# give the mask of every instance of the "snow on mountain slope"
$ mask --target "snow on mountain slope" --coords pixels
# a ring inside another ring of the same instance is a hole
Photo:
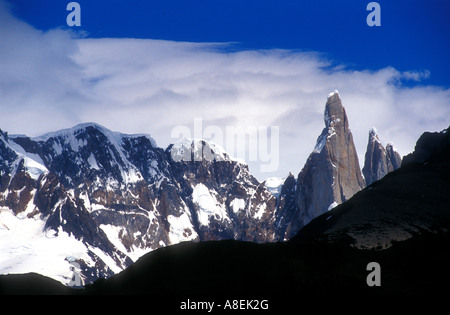
[[[156,143],[149,135],[125,135],[117,132],[113,132],[102,126],[94,123],[87,123],[78,125],[72,128],[46,134],[42,136],[31,139],[33,142],[37,142],[41,147],[45,147],[46,151],[50,152],[50,155],[44,157],[47,163],[52,162],[58,162],[63,158],[69,156],[74,163],[72,172],[75,178],[69,178],[76,181],[78,177],[82,177],[82,174],[90,169],[94,171],[98,171],[102,168],[113,174],[113,178],[117,181],[126,184],[131,184],[142,180],[143,176],[141,172],[130,160],[126,149],[133,145],[128,142],[135,142],[140,138],[145,139],[150,147],[156,148]],[[66,170],[61,169],[62,173]],[[20,137],[16,140],[20,141]]]
[[[147,135],[125,135],[112,132],[96,124],[84,124],[78,126],[32,139],[22,136],[17,136],[10,139],[2,133],[2,144],[0,152],[5,158],[0,160],[1,173],[0,202],[3,212],[8,212],[42,222],[40,231],[46,235],[54,234],[58,236],[58,241],[65,232],[71,238],[65,238],[68,247],[71,247],[69,239],[74,239],[85,246],[75,255],[69,255],[83,266],[82,278],[88,282],[95,280],[99,276],[108,276],[123,269],[143,254],[159,246],[159,239],[149,241],[153,236],[147,231],[156,232],[160,224],[159,214],[155,213],[154,204],[150,199],[151,193],[146,189],[144,179],[159,175],[158,179],[164,178],[167,171],[158,171],[159,164],[154,161],[165,154],[163,150],[156,148],[153,140]],[[54,246],[52,250],[56,265],[67,267],[67,254],[64,250],[64,246]],[[28,248],[33,252],[35,240],[21,239],[22,244],[16,243],[12,244],[13,248],[19,247]],[[135,162],[141,158],[142,163]],[[36,168],[42,172],[37,173]]]
[[[168,215],[167,220],[170,224],[168,237],[170,242],[169,244],[175,244],[186,241],[198,241],[198,235],[193,224],[193,220],[191,215],[189,209],[186,207],[184,212],[179,216],[172,215]]]
[[[2,134],[0,136],[0,141],[2,141],[4,146],[8,149],[12,151],[16,154],[17,158],[13,161],[13,165],[14,171],[11,173],[17,173],[17,167],[22,163],[27,173],[32,179],[37,180],[41,174],[48,173],[48,171],[39,155],[30,153],[26,153],[24,149],[13,141],[10,141],[8,137]]]
[[[0,151],[0,205],[3,214],[0,218],[4,240],[12,238],[19,231],[10,229],[12,220],[30,230],[11,244],[2,243],[1,252],[6,254],[1,262],[0,269],[1,273],[33,271],[48,275],[66,284],[71,274],[71,265],[75,262],[80,266],[78,271],[84,284],[89,283],[100,277],[108,277],[126,268],[144,254],[157,248],[189,240],[234,239],[264,242],[276,239],[273,215],[275,207],[275,197],[249,173],[247,165],[229,156],[221,147],[203,140],[185,140],[165,150],[157,147],[155,141],[149,135],[129,135],[113,132],[95,123],[87,123],[34,138],[21,135],[8,138],[6,133],[1,132]],[[43,251],[48,239],[48,260],[45,267],[34,266],[39,262],[39,251]],[[182,153],[184,149],[189,150],[190,159],[177,161],[175,152]]]
[[[65,284],[69,283],[73,275],[71,260],[83,259],[90,266],[94,266],[94,262],[88,254],[88,249],[83,242],[63,231],[45,230],[45,221],[37,217],[30,218],[26,216],[20,215],[15,216],[10,209],[0,207],[0,274],[7,274],[35,272],[55,279]]]
[[[217,200],[215,196],[217,193],[208,189],[204,184],[199,183],[193,187],[192,201],[199,206],[197,213],[199,223],[203,226],[209,226],[210,223],[209,218],[212,217],[221,221],[225,220],[230,221],[227,213],[223,206]]]
[[[275,209],[276,199],[263,184],[259,183],[249,172],[248,165],[239,160],[229,156],[221,147],[213,143],[199,139],[184,139],[167,148],[167,153],[171,157],[172,175],[187,194],[185,199],[187,203],[192,205],[191,210],[192,219],[200,240],[215,239],[235,239],[262,242],[276,240],[274,213]],[[264,207],[260,205],[267,203]]]
[[[287,178],[283,178],[272,177],[265,179],[264,183],[267,189],[276,197],[277,197],[280,195],[282,187],[286,179]]]

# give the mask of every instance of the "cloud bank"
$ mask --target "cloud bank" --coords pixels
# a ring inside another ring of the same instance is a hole
[[[125,38],[85,38],[67,30],[57,29],[43,32],[14,17],[4,3],[0,3],[0,128],[8,132],[37,136],[47,132],[69,127],[82,122],[95,121],[110,129],[127,133],[150,133],[160,147],[164,147],[177,139],[171,139],[171,130],[178,125],[194,128],[194,119],[201,118],[204,126],[279,126],[279,152],[280,166],[275,173],[261,173],[258,162],[249,163],[250,169],[260,180],[270,176],[284,177],[291,171],[295,176],[301,170],[324,125],[323,114],[327,96],[332,90],[339,89],[362,164],[370,127],[377,127],[382,143],[392,142],[403,156],[413,150],[415,142],[424,131],[438,131],[448,127],[450,114],[450,90],[441,87],[423,85],[432,74],[426,70],[397,71],[394,65],[376,70],[356,70],[342,64],[336,64],[330,57],[317,52],[286,50],[240,50],[232,43],[197,43]]]

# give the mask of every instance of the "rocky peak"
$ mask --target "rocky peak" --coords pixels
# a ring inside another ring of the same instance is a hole
[[[376,128],[377,127],[372,127],[369,131],[369,141],[375,142],[373,141],[375,141],[379,142],[380,140],[379,139],[378,132]]]
[[[392,166],[392,170],[395,170],[401,167],[402,158],[398,151],[395,148],[393,144],[389,142],[386,146],[386,151],[388,160],[391,162]]]
[[[329,94],[327,100],[325,108],[324,117],[326,128],[343,128],[348,129],[348,120],[346,114],[345,109],[342,104],[339,92],[336,90]]]
[[[347,116],[338,91],[336,90],[328,95],[324,113],[325,127],[318,138],[314,149],[298,176],[295,195],[295,206],[294,213],[288,214],[291,218],[288,229],[290,235],[284,237],[289,238],[296,233],[303,226],[314,218],[327,211],[331,205],[339,204],[347,200],[366,185],[362,176],[356,151],[349,125]]]
[[[326,239],[333,243],[347,244],[362,249],[377,249],[394,248],[398,242],[415,239],[417,243],[408,243],[419,245],[409,247],[416,252],[419,247],[430,245],[437,240],[429,235],[444,235],[449,231],[450,215],[450,196],[448,192],[450,188],[450,128],[441,132],[425,132],[417,141],[414,152],[404,158],[400,168],[360,192],[343,205],[319,218],[300,231],[296,238],[304,240],[313,238],[320,239]],[[441,252],[441,247],[433,248],[433,251]],[[373,140],[371,132],[368,138]]]
[[[374,127],[369,130],[369,136],[364,165],[362,170],[367,186],[385,176],[388,173],[400,167],[401,162],[401,158],[399,154],[391,143],[387,144],[385,148],[382,144],[377,133],[377,129]]]
[[[236,239],[261,242],[275,239],[274,213],[276,206],[276,198],[269,191],[264,183],[259,183],[257,179],[250,174],[247,164],[230,156],[222,147],[214,143],[201,139],[184,138],[167,148],[166,153],[170,161],[173,176],[185,195],[185,199],[191,210],[190,215],[195,229],[199,236],[200,240],[221,239]]]
[[[333,198],[332,202],[342,203],[352,196],[356,192],[364,187],[365,183],[360,170],[357,154],[345,109],[342,103],[339,93],[336,90],[328,96],[327,102],[325,108],[325,127],[321,134],[327,134],[325,144],[318,157],[322,162],[326,171],[332,175]]]
[[[330,144],[336,142],[346,142],[348,135],[350,133],[348,121],[345,109],[342,104],[339,93],[336,89],[335,91],[329,94],[327,100],[325,107],[324,115],[324,119],[325,127],[322,131],[321,135],[318,138],[313,153],[320,153],[326,144]]]

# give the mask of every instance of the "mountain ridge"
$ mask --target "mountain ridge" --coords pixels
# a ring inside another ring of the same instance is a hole
[[[87,252],[75,261],[80,265],[83,282],[92,282],[100,276],[107,277],[129,266],[146,251],[188,240],[199,240],[234,238],[261,242],[275,239],[272,216],[268,214],[275,205],[275,198],[249,173],[247,165],[229,158],[226,153],[218,152],[220,159],[208,159],[201,155],[199,159],[174,161],[169,148],[164,150],[155,146],[154,140],[147,135],[127,135],[110,131],[96,123],[87,123],[34,138],[19,136],[10,138],[2,132],[0,142],[2,151],[1,168],[0,206],[3,212],[12,209],[18,219],[32,219],[45,221],[44,231],[53,230],[55,238],[67,234],[83,244]],[[201,140],[201,153],[218,148]],[[69,262],[66,257],[67,273],[59,280],[65,282],[70,273]],[[7,231],[12,219],[3,225]]]
[[[3,225],[3,233],[9,235],[7,230],[22,220],[37,220],[45,226],[39,235],[50,234],[54,243],[61,238],[68,239],[78,251],[62,250],[55,259],[60,260],[60,267],[56,277],[60,282],[67,283],[71,274],[71,262],[78,264],[83,283],[90,283],[100,277],[107,278],[130,266],[140,257],[149,251],[186,241],[201,241],[231,239],[261,243],[288,240],[312,219],[346,200],[363,187],[363,181],[347,117],[339,94],[336,90],[328,96],[324,114],[325,126],[308,161],[297,178],[290,174],[282,181],[261,183],[251,175],[247,164],[228,155],[223,148],[202,139],[182,139],[164,149],[157,146],[153,138],[146,134],[129,135],[110,130],[96,123],[86,123],[33,138],[20,135],[10,137],[4,132],[0,132],[0,221]],[[23,263],[13,267],[0,260],[1,270],[27,271],[31,268]],[[23,261],[16,253],[21,244],[14,241],[11,246],[4,246],[13,258]],[[324,167],[316,169],[310,163],[318,163]],[[322,182],[312,182],[322,177]],[[49,274],[49,270],[41,270],[45,274]],[[9,217],[10,210],[15,216]]]
[[[211,294],[218,297],[233,292],[246,296],[251,292],[260,297],[283,297],[283,302],[291,305],[292,297],[331,297],[376,298],[394,296],[444,297],[449,276],[445,270],[450,260],[450,254],[445,249],[450,242],[450,197],[447,193],[450,189],[450,128],[440,133],[432,133],[431,137],[442,136],[427,153],[428,158],[417,160],[403,166],[358,192],[349,200],[314,219],[303,228],[289,242],[262,244],[232,241],[209,242],[194,244],[181,244],[146,255],[135,267],[105,281],[100,281],[87,288],[87,294],[122,292],[125,288],[137,293],[150,293],[162,289],[167,294],[181,295],[190,294]],[[381,287],[370,287],[367,282],[368,264],[374,261],[381,265]],[[152,274],[167,274],[166,270],[176,274],[158,279],[153,285],[145,280],[153,278]],[[194,273],[189,276],[184,276],[176,271],[178,262]],[[234,274],[221,273],[223,265],[239,265]],[[418,140],[417,148],[423,147],[427,134]],[[276,287],[278,291],[267,293],[268,288]],[[411,234],[404,239],[401,231]],[[369,245],[368,239],[376,242]]]
[[[385,301],[391,298],[416,297],[425,303],[445,299],[450,278],[447,269],[450,259],[450,254],[447,249],[450,242],[450,197],[447,193],[450,189],[450,128],[443,132],[427,134],[419,139],[417,147],[419,152],[424,148],[428,148],[426,152],[412,155],[411,161],[360,191],[347,201],[314,219],[305,226],[289,242],[259,243],[230,240],[197,242],[186,242],[158,249],[143,256],[129,268],[107,279],[100,279],[80,290],[69,290],[61,286],[52,293],[89,295],[106,294],[148,294],[150,299],[176,309],[187,298],[200,297],[216,301],[232,297],[267,299],[271,309],[290,308],[298,304],[298,298],[343,299],[361,299],[365,301]],[[43,285],[47,280],[30,275],[23,275],[25,285],[18,286],[17,276],[0,276],[0,291],[7,293],[23,292],[36,293],[36,282]],[[377,262],[381,267],[381,286],[370,286],[367,281],[370,270],[366,269],[370,262]],[[393,229],[399,229],[412,234],[405,239],[398,233],[392,233]],[[376,241],[373,248],[361,243],[369,238]],[[423,144],[427,139],[433,139],[431,147]],[[382,238],[387,235],[390,242],[386,243]],[[48,287],[57,286],[54,280]],[[390,229],[391,233],[385,233],[384,228]],[[424,153],[428,158],[422,159]]]

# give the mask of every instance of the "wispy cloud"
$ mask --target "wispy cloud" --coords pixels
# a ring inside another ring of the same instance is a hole
[[[260,174],[257,162],[249,167],[261,180],[265,176],[286,176],[290,170],[296,175],[303,165],[324,125],[323,114],[327,94],[335,89],[339,90],[346,109],[360,158],[364,155],[370,127],[377,126],[382,142],[392,141],[402,154],[410,152],[421,133],[426,130],[440,130],[448,126],[450,114],[450,90],[434,86],[423,85],[432,73],[426,70],[399,71],[392,67],[375,70],[353,70],[316,52],[281,50],[261,50],[241,51],[233,49],[233,43],[195,43],[154,40],[149,39],[81,38],[65,30],[40,31],[13,17],[0,1],[0,128],[13,133],[23,133],[33,136],[88,121],[95,121],[111,129],[129,133],[146,132],[151,134],[162,148],[172,141],[170,137],[172,128],[177,125],[193,126],[194,118],[202,118],[204,123],[223,127],[231,125],[280,126],[280,168],[275,174]],[[401,83],[405,80],[423,83],[406,87]]]
[[[403,79],[416,81],[417,82],[421,81],[430,77],[431,74],[430,71],[426,70],[422,71],[406,71],[401,74],[401,76]]]

